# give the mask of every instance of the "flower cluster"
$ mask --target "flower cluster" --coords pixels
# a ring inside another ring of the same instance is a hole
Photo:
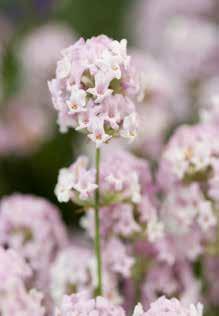
[[[213,206],[211,202],[205,199],[197,184],[193,184],[188,187],[179,187],[174,190],[172,190],[167,194],[166,198],[163,202],[161,210],[161,214],[163,222],[169,231],[175,234],[181,234],[188,233],[191,229],[198,228],[203,232],[209,232],[216,225],[217,221],[216,217],[214,214]]]
[[[124,311],[121,307],[113,305],[113,304],[103,297],[100,297],[100,296],[95,299],[88,299],[85,293],[80,293],[80,294],[69,296],[65,296],[62,303],[61,307],[58,311],[57,309],[55,316],[67,316],[73,314],[82,315],[86,315],[86,316],[96,314],[98,315],[103,314],[109,316],[125,316],[125,312]]]
[[[75,201],[80,200],[86,200],[92,197],[94,192],[97,187],[95,183],[95,173],[96,173],[95,169],[88,169],[88,160],[86,156],[81,156],[68,168],[63,168],[59,171],[58,182],[55,189],[55,193],[60,203],[61,202],[68,202],[70,199]]]
[[[39,287],[44,287],[47,283],[48,274],[47,270],[59,250],[66,245],[67,241],[66,233],[63,225],[61,221],[56,207],[45,200],[40,198],[29,195],[15,194],[13,195],[2,199],[0,206],[0,244],[5,247],[15,249],[24,258],[29,262],[35,274],[36,282]]]
[[[32,272],[30,268],[18,254],[12,250],[5,250],[2,248],[0,248],[0,263],[1,261],[0,270],[0,312],[2,316],[7,316],[11,315],[18,316],[20,315],[27,316],[31,315],[36,316],[45,316],[45,310],[42,304],[42,299],[43,297],[41,293],[33,289],[29,291],[28,288],[28,282],[32,275]]]
[[[54,106],[58,113],[58,121],[60,126],[60,130],[64,132],[71,127],[85,132],[98,148],[103,143],[107,142],[112,136],[117,135],[131,139],[136,136],[137,121],[135,107],[130,97],[136,94],[138,89],[137,77],[130,62],[130,58],[127,54],[126,49],[126,39],[119,42],[111,39],[103,35],[86,40],[81,39],[68,48],[62,51],[62,56],[57,65],[56,74],[56,78],[49,82],[49,88],[51,93]]]
[[[119,202],[124,202],[138,204],[141,202],[142,198],[145,194],[150,194],[153,186],[149,168],[147,162],[137,158],[125,151],[120,150],[110,156],[106,156],[100,166],[100,185],[102,204],[104,206],[110,203],[111,204]],[[68,202],[71,198],[74,202],[92,199],[94,192],[97,187],[95,178],[96,170],[93,168],[88,169],[88,160],[85,156],[81,156],[68,168],[61,169],[59,173],[57,185],[55,191],[57,197],[60,202]]]
[[[142,301],[145,307],[148,307],[151,302],[155,301],[158,297],[158,292],[159,295],[164,294],[170,297],[177,295],[185,305],[193,303],[198,302],[200,298],[201,288],[200,283],[194,276],[191,267],[188,262],[177,262],[172,266],[168,264],[164,263],[154,263],[152,268],[148,272],[143,282],[141,295],[142,295],[141,301]]]
[[[69,295],[85,291],[90,298],[94,295],[97,286],[95,258],[90,248],[79,244],[66,248],[59,252],[58,256],[51,266],[50,287],[50,291],[53,301],[58,305],[60,304],[64,295]],[[110,249],[105,252],[106,256],[104,256],[103,269],[103,286],[104,296],[115,303],[122,302],[118,292],[118,280],[113,269],[109,265],[107,261],[107,252],[112,250],[113,244]]]
[[[136,306],[134,311],[133,316],[164,316],[162,315],[169,316],[181,315],[184,316],[202,316],[203,311],[203,307],[200,303],[196,305],[196,306],[192,304],[188,307],[185,307],[179,300],[175,299],[166,299],[165,297],[161,297],[160,299],[151,304],[149,310],[145,313],[140,303]]]
[[[125,311],[121,307],[117,307],[108,302],[105,298],[101,297],[97,297],[96,299],[87,299],[84,294],[79,294],[81,295],[66,296],[63,301],[61,308],[56,312],[56,316],[65,316],[73,314],[82,315],[100,314],[109,315],[118,315],[125,316]],[[136,305],[135,310],[134,308],[133,316],[159,316],[163,315],[168,316],[178,316],[176,315],[185,316],[202,316],[203,308],[201,304],[199,304],[196,306],[192,304],[187,308],[177,299],[173,299],[169,300],[162,296],[160,299],[156,301],[150,306],[149,310],[145,312],[140,304]]]
[[[201,181],[207,179],[211,176],[214,169],[214,164],[217,160],[218,145],[216,137],[217,131],[213,126],[205,125],[198,125],[194,126],[184,126],[179,128],[172,137],[165,150],[161,162],[160,173],[161,183],[165,176],[165,175],[169,175],[168,179],[166,178],[163,182],[169,181],[170,182],[184,181],[188,182],[193,181]]]

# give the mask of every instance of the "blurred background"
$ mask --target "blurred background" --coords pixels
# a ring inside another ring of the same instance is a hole
[[[0,196],[9,194],[15,191],[26,192],[46,197],[55,203],[57,203],[53,192],[59,168],[68,165],[81,150],[84,139],[72,131],[66,134],[60,134],[56,125],[56,115],[48,93],[47,80],[53,77],[60,50],[74,42],[81,36],[86,38],[99,34],[105,34],[116,39],[126,38],[135,56],[141,55],[149,88],[146,103],[150,105],[141,112],[146,119],[142,128],[144,136],[132,150],[140,156],[149,157],[156,166],[156,158],[171,131],[181,122],[197,122],[201,106],[206,107],[205,100],[210,93],[214,93],[218,86],[219,66],[218,28],[219,16],[219,0],[141,0],[137,1],[125,0],[11,0],[0,0],[0,174]],[[71,205],[62,204],[61,207],[65,221],[69,223],[74,222],[75,216]],[[157,95],[153,98],[152,91],[156,91]],[[155,103],[160,106],[151,107]],[[150,115],[150,122],[146,121]]]

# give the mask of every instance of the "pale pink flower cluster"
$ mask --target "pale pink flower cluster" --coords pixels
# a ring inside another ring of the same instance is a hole
[[[88,170],[88,158],[84,156],[80,156],[70,167],[66,168],[62,168],[59,172],[58,180],[57,184],[55,188],[55,193],[60,203],[61,202],[68,202],[69,200],[73,200],[76,202],[80,200],[84,201],[85,200],[92,199],[94,192],[97,187],[95,183],[95,178],[96,170],[92,168]]]
[[[65,132],[69,128],[74,128],[86,133],[91,140],[95,143],[97,147],[108,141],[112,136],[119,135],[126,138],[132,139],[136,136],[137,121],[135,107],[130,97],[136,94],[138,89],[137,77],[130,62],[130,58],[127,54],[126,49],[127,40],[116,41],[103,35],[91,38],[86,41],[82,38],[73,45],[62,51],[62,56],[57,65],[56,74],[56,78],[49,82],[49,87],[55,109],[58,111],[58,122],[60,126],[60,131]]]
[[[136,234],[148,234],[149,239],[154,240],[162,236],[162,225],[159,221],[156,208],[156,204],[154,194],[154,187],[149,167],[146,161],[136,157],[130,153],[120,150],[113,154],[104,157],[100,167],[100,182],[101,204],[103,206],[100,211],[101,231],[101,235],[105,240],[112,236],[116,236],[130,239]],[[82,220],[82,225],[88,232],[90,236],[94,236],[93,227],[94,221],[93,212],[87,212],[85,216]]]
[[[159,175],[161,183],[164,182],[166,186],[169,180],[170,183],[184,180],[188,181],[208,179],[213,168],[213,163],[217,158],[218,146],[216,136],[218,131],[213,126],[203,125],[197,125],[193,126],[183,126],[177,129],[164,150],[163,157],[160,164],[160,175]]]
[[[58,305],[61,303],[63,296],[77,293],[85,291],[90,298],[94,295],[97,284],[96,271],[96,265],[95,258],[90,248],[80,245],[76,246],[73,246],[66,248],[59,252],[59,253],[51,268],[50,283],[50,292],[54,302]],[[112,269],[109,269],[109,264],[106,262],[108,250],[104,251],[103,272],[103,286],[104,296],[115,303],[122,302],[118,292],[118,279]],[[111,251],[112,249],[107,248]]]
[[[189,233],[192,229],[196,228],[201,230],[203,234],[207,236],[211,230],[215,227],[217,223],[217,219],[214,213],[212,202],[205,199],[202,192],[197,184],[193,184],[189,186],[179,186],[174,189],[170,190],[162,203],[162,206],[160,211],[163,223],[168,231],[176,235],[184,234]]]
[[[35,273],[36,282],[39,287],[43,287],[47,284],[48,270],[58,251],[67,244],[67,238],[65,230],[58,213],[58,209],[54,206],[42,198],[29,195],[15,194],[1,199],[0,208],[0,245],[14,249],[24,258],[29,262],[31,267]]]
[[[86,294],[82,292],[78,294],[70,296],[65,296],[62,303],[60,308],[56,310],[55,316],[66,316],[74,314],[76,314],[80,316],[98,315],[115,316],[125,316],[125,312],[124,311],[120,306],[116,306],[109,302],[106,298],[99,296],[95,299],[89,299]]]
[[[189,304],[193,303],[198,302],[200,298],[201,286],[200,282],[194,277],[192,269],[188,262],[184,261],[185,262],[177,262],[172,266],[168,264],[162,263],[153,263],[153,266],[149,270],[143,283],[142,288],[142,297],[141,301],[145,307],[148,307],[151,302],[155,301],[158,297],[158,293],[165,295],[172,297],[177,294],[177,295],[184,304]]]
[[[144,195],[151,195],[151,191],[153,190],[153,186],[152,179],[148,163],[144,160],[136,157],[132,154],[126,151],[118,150],[110,155],[103,156],[100,168],[100,189],[103,196],[111,195],[115,195],[115,198],[111,197],[114,202],[119,201],[128,201],[135,204],[139,204],[141,202]]]
[[[84,294],[76,295],[68,296],[64,297],[63,302],[60,309],[57,310],[55,316],[67,316],[73,314],[89,316],[94,314],[97,315],[103,314],[109,316],[118,316],[116,315],[124,316],[126,315],[125,311],[120,307],[112,305],[111,303],[104,298],[99,296],[95,299],[87,299]],[[133,316],[202,316],[203,311],[203,307],[200,303],[196,305],[191,304],[189,307],[185,307],[179,300],[175,299],[170,300],[164,297],[162,297],[151,304],[149,310],[145,312],[141,304],[137,304],[133,312]]]
[[[34,289],[28,291],[28,285],[29,281],[32,276],[32,272],[25,262],[15,251],[11,250],[5,250],[2,248],[0,248],[0,312],[1,316],[31,316],[29,315],[38,316],[45,316],[45,310],[42,304],[42,294]]]
[[[152,303],[151,304],[149,310],[145,312],[140,303],[136,306],[134,311],[133,316],[202,316],[203,314],[203,306],[199,303],[196,305],[191,304],[189,307],[185,307],[178,299],[168,299],[163,296],[156,301]]]
[[[124,202],[138,204],[142,201],[142,197],[146,194],[150,195],[153,187],[152,181],[149,168],[147,162],[136,157],[128,152],[120,150],[110,156],[106,156],[101,163],[100,168],[100,180],[101,202],[103,206],[120,202]],[[84,156],[80,156],[70,167],[61,169],[59,173],[58,180],[55,190],[56,196],[60,202],[67,202],[72,199],[75,202],[82,202],[86,203],[88,200],[93,198],[94,192],[97,187],[95,178],[96,170],[93,168],[88,168],[88,159]]]

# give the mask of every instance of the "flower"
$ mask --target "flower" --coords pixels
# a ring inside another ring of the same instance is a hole
[[[42,294],[34,289],[28,290],[32,276],[33,272],[24,260],[13,250],[5,250],[2,248],[0,248],[0,259],[1,263],[0,268],[0,312],[2,316],[6,316],[11,315],[18,316],[20,315],[27,316],[31,315],[36,316],[45,316],[45,309],[42,305]]]
[[[181,182],[206,181],[214,174],[214,160],[218,161],[216,155],[218,151],[217,133],[217,129],[213,126],[199,124],[194,126],[183,126],[177,129],[175,133],[170,140],[165,149],[160,164],[160,169],[158,175],[158,180],[161,185],[162,186],[167,188],[168,186],[181,181]]]
[[[103,152],[103,160],[100,167],[100,188],[102,196],[111,196],[115,195],[114,204],[116,200],[117,201],[129,201],[135,204],[139,204],[142,200],[145,194],[151,197],[151,193],[153,185],[149,167],[148,163],[144,160],[136,157],[132,154],[127,151],[121,149],[109,154]]]
[[[61,202],[67,202],[71,199],[76,201],[80,199],[83,201],[84,200],[91,198],[97,186],[95,183],[95,173],[96,173],[95,169],[87,169],[88,160],[85,156],[81,156],[68,168],[64,168],[60,170],[57,184],[55,188],[55,193],[60,203]]]
[[[62,57],[58,62],[56,72],[56,78],[52,80],[48,83],[54,106],[58,113],[58,122],[60,126],[60,131],[65,132],[69,127],[84,131],[92,141],[99,147],[113,136],[118,136],[127,137],[131,139],[136,135],[137,122],[136,118],[135,107],[131,99],[139,90],[137,77],[126,51],[127,40],[115,41],[103,35],[100,36],[91,38],[86,41],[82,38],[73,45],[67,48],[61,52]]]
[[[103,253],[103,255],[105,259],[105,264],[108,268],[111,271],[115,273],[120,276],[122,276],[125,278],[129,277],[131,274],[131,270],[133,266],[135,259],[128,253],[127,248],[123,242],[117,238],[113,237],[108,240],[108,241],[104,242]]]
[[[164,297],[161,297],[156,301],[151,304],[149,309],[145,314],[145,316],[160,316],[164,315],[167,316],[179,316],[177,315],[184,316],[202,316],[203,312],[203,308],[202,304],[198,303],[196,306],[192,304],[188,307],[183,306],[183,304],[178,300],[174,298],[169,300]]]
[[[194,183],[188,186],[179,186],[172,189],[167,193],[162,204],[160,212],[162,220],[168,231],[173,233],[177,235],[188,233],[195,227],[199,229],[202,233],[205,240],[211,230],[216,227],[217,222],[216,218],[214,214],[213,204],[209,201],[205,199],[199,187],[196,183]]]
[[[59,305],[64,295],[74,294],[83,290],[88,292],[91,297],[95,288],[92,280],[91,263],[90,265],[92,254],[91,249],[85,247],[78,246],[74,246],[68,247],[59,252],[58,256],[53,263],[51,267],[50,278],[50,292],[54,302]]]
[[[154,262],[152,266],[149,268],[145,278],[143,282],[141,300],[145,308],[146,308],[154,301],[158,298],[158,293],[170,297],[174,295],[177,295],[183,303],[187,306],[192,303],[198,302],[201,293],[201,285],[199,281],[195,277],[193,274],[192,268],[188,262],[183,261],[181,262],[177,262],[172,266],[166,263]]]
[[[85,293],[80,293],[75,295],[69,296],[65,296],[62,303],[60,308],[56,310],[55,316],[67,316],[73,314],[82,315],[80,316],[96,315],[103,314],[107,316],[125,316],[125,313],[123,309],[119,306],[114,305],[107,300],[106,298],[99,296],[95,299],[91,299],[87,298]]]
[[[30,195],[14,194],[13,195],[3,198],[0,204],[0,245],[14,249],[25,259],[29,262],[31,267],[35,273],[34,280],[35,284],[41,288],[45,288],[47,284],[48,273],[47,272],[59,249],[65,246],[67,242],[67,236],[59,215],[57,208],[47,201],[41,198]]]

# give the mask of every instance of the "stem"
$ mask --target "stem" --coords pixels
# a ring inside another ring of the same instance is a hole
[[[101,253],[100,234],[100,228],[99,209],[100,202],[99,181],[100,159],[100,150],[98,147],[96,150],[96,183],[98,187],[97,188],[95,192],[95,249],[97,264],[97,275],[98,283],[96,291],[96,296],[101,295],[102,295],[102,262]]]

